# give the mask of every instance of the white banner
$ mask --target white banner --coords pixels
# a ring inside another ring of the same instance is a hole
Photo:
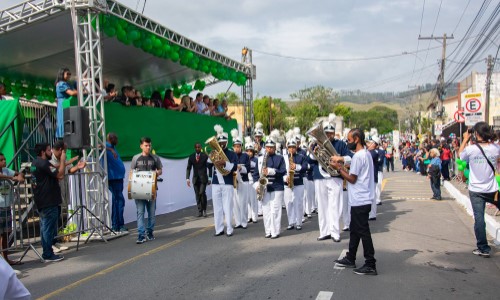
[[[175,160],[160,158],[163,165],[163,175],[159,177],[163,178],[163,182],[158,182],[158,186],[156,215],[160,215],[182,209],[191,206],[196,206],[196,201],[193,187],[188,188],[186,182],[185,175],[187,164],[187,159]],[[125,205],[124,218],[126,224],[137,220],[135,200],[128,200],[127,190],[128,180],[128,176],[130,168],[130,162],[125,162],[126,173],[126,177],[124,180],[124,188],[123,193],[125,200]],[[207,186],[207,198],[211,200],[211,186]],[[193,215],[197,214],[197,209],[193,208]],[[112,199],[110,194],[108,199]]]

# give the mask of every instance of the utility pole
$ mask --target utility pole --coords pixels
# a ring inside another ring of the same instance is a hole
[[[486,121],[489,125],[489,110],[490,94],[491,78],[493,71],[493,59],[491,55],[489,55],[487,59],[487,66],[486,85],[485,108],[485,123]]]
[[[441,37],[435,37],[432,35],[429,37],[423,37],[419,36],[419,40],[438,40],[436,41],[442,40],[443,49],[442,50],[442,56],[440,66],[440,73],[438,77],[438,86],[437,91],[438,103],[438,107],[437,120],[442,122],[443,108],[443,103],[445,95],[445,86],[444,75],[445,67],[446,51],[447,39],[454,39],[453,34],[451,37],[447,37],[446,33]]]

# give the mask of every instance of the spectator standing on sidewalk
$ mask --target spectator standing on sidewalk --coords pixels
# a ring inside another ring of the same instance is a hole
[[[432,199],[441,200],[441,192],[440,188],[441,170],[442,167],[440,157],[440,153],[437,148],[433,148],[429,151],[431,159],[428,168],[428,177],[430,181],[431,188],[433,192],[433,196]]]
[[[442,148],[441,155],[442,167],[442,171],[443,179],[446,180],[450,181],[450,174],[449,170],[451,157],[451,151],[449,146],[447,143],[443,143]]]
[[[472,134],[467,131],[463,134],[463,140],[459,150],[460,159],[466,161],[469,165],[470,172],[468,189],[474,216],[474,230],[476,238],[477,249],[473,250],[473,254],[484,257],[489,257],[491,249],[487,242],[486,231],[486,226],[484,218],[486,202],[493,203],[498,192],[499,187],[495,177],[495,167],[499,161],[500,153],[500,147],[493,142],[494,135],[487,122],[478,122],[473,128]],[[467,146],[470,141],[471,143]]]

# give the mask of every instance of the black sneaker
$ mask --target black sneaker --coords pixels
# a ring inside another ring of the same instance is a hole
[[[148,234],[147,235],[147,239],[148,241],[152,241],[156,239],[155,238],[153,234],[154,233],[150,233]]]
[[[353,270],[355,274],[362,275],[378,275],[376,268],[365,265],[364,265],[360,268],[358,268]]]
[[[45,258],[44,261],[45,263],[56,262],[60,261],[64,259],[65,258],[61,255],[52,254],[52,256],[48,258]]]
[[[144,244],[142,243],[146,242],[146,238],[142,237],[144,236],[139,236],[136,242],[136,244]]]
[[[337,266],[349,268],[355,268],[356,266],[354,262],[350,261],[347,257],[343,257],[342,259],[338,259],[334,261],[337,265]]]
[[[485,258],[489,258],[490,257],[490,253],[489,252],[485,252],[478,249],[476,249],[471,252],[475,255],[477,255]]]

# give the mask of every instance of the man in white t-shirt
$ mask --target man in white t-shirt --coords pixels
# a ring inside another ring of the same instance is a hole
[[[17,277],[14,271],[4,259],[0,258],[0,299],[16,299],[20,300],[27,299],[31,299],[31,295],[29,291],[28,291]]]
[[[355,153],[351,160],[350,168],[348,171],[343,165],[343,157],[337,156],[332,156],[330,163],[332,167],[338,170],[342,176],[348,183],[349,204],[351,208],[350,235],[349,250],[344,258],[335,260],[336,264],[343,267],[354,268],[354,273],[361,275],[377,275],[375,254],[368,221],[372,203],[375,197],[374,169],[372,157],[366,147],[364,134],[362,130],[355,128],[349,132],[347,140],[347,147]],[[365,263],[362,267],[356,268],[355,262],[357,250],[360,240],[363,244]]]
[[[463,136],[463,141],[459,149],[459,154],[460,158],[468,163],[469,167],[469,186],[468,184],[469,196],[474,216],[474,230],[476,238],[477,249],[473,250],[473,254],[483,257],[490,257],[491,248],[488,244],[486,233],[486,226],[484,218],[486,202],[493,203],[495,195],[499,188],[497,181],[495,179],[495,168],[500,157],[500,148],[497,144],[493,143],[494,134],[486,122],[479,122],[474,126],[473,135],[466,131]],[[467,146],[469,140],[474,142]]]

